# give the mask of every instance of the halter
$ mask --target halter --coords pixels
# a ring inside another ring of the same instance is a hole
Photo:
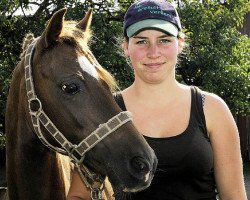
[[[25,66],[25,76],[26,90],[28,99],[29,107],[29,112],[31,117],[31,121],[36,134],[43,144],[54,151],[69,156],[77,168],[82,179],[87,187],[91,189],[91,198],[94,200],[98,200],[102,199],[102,191],[104,187],[103,183],[104,179],[100,176],[90,171],[87,167],[83,165],[83,161],[86,153],[111,133],[113,132],[126,123],[132,120],[130,112],[126,111],[121,112],[110,119],[104,124],[100,124],[98,128],[91,133],[81,142],[77,145],[70,142],[66,138],[58,129],[53,123],[43,110],[41,101],[37,96],[35,92],[34,84],[32,74],[32,59],[38,38],[29,45],[27,50],[25,54],[25,58],[24,62]],[[41,124],[49,133],[60,145],[62,147],[56,147],[49,143],[42,133],[41,128]],[[94,182],[99,182],[101,186],[94,186]]]

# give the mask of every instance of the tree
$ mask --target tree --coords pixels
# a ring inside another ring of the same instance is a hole
[[[249,104],[250,98],[249,94],[250,88],[250,59],[249,54],[250,44],[250,40],[246,35],[242,35],[238,32],[238,28],[242,26],[243,20],[246,13],[250,11],[250,4],[249,0],[241,0],[227,1],[227,3],[222,5],[219,1],[203,0],[202,2],[198,0],[188,1],[187,0],[182,2],[179,9],[182,21],[188,40],[188,46],[180,59],[180,64],[178,70],[182,77],[184,82],[190,85],[192,84],[200,86],[206,90],[216,93],[222,97],[228,104],[234,114],[250,114],[250,108]]]

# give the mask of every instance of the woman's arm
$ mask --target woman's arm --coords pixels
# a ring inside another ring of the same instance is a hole
[[[222,99],[217,96],[213,94],[206,94],[204,109],[206,120],[207,127],[211,141],[212,146],[214,155],[214,166],[216,182],[217,187],[219,194],[221,200],[247,200],[247,198],[244,184],[243,171],[242,160],[241,156],[239,134],[233,117],[228,107]]]
[[[91,200],[90,191],[84,184],[81,179],[79,174],[76,169],[73,172],[71,184],[67,197],[67,200]]]

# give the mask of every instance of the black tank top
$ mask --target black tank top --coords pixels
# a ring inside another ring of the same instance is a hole
[[[158,159],[158,166],[151,185],[146,190],[127,196],[127,200],[216,200],[216,193],[213,163],[213,153],[210,141],[208,136],[205,122],[205,118],[203,110],[202,96],[199,89],[196,87],[191,87],[191,108],[189,124],[186,130],[182,133],[176,136],[161,138],[155,138],[144,136],[145,139],[155,152]],[[115,96],[116,101],[122,110],[126,110],[126,108],[121,94],[117,93]],[[124,199],[125,194],[121,194],[123,197],[116,196],[116,200]]]

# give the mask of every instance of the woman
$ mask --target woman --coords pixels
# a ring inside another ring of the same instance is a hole
[[[202,91],[197,88],[184,85],[178,82],[175,77],[175,70],[178,54],[182,51],[184,44],[184,39],[181,33],[181,24],[175,8],[164,0],[141,0],[131,5],[126,13],[124,23],[124,51],[126,56],[130,58],[135,78],[132,85],[116,95],[116,99],[121,108],[130,111],[133,115],[134,124],[154,150],[158,159],[158,167],[151,185],[148,189],[129,196],[128,199],[143,200],[183,200],[216,200],[217,191],[221,200],[247,200],[244,184],[238,131],[231,113],[224,101],[216,95]],[[86,190],[76,174],[69,192],[69,198],[77,196],[81,199],[86,199]],[[117,195],[115,199],[123,199]]]

